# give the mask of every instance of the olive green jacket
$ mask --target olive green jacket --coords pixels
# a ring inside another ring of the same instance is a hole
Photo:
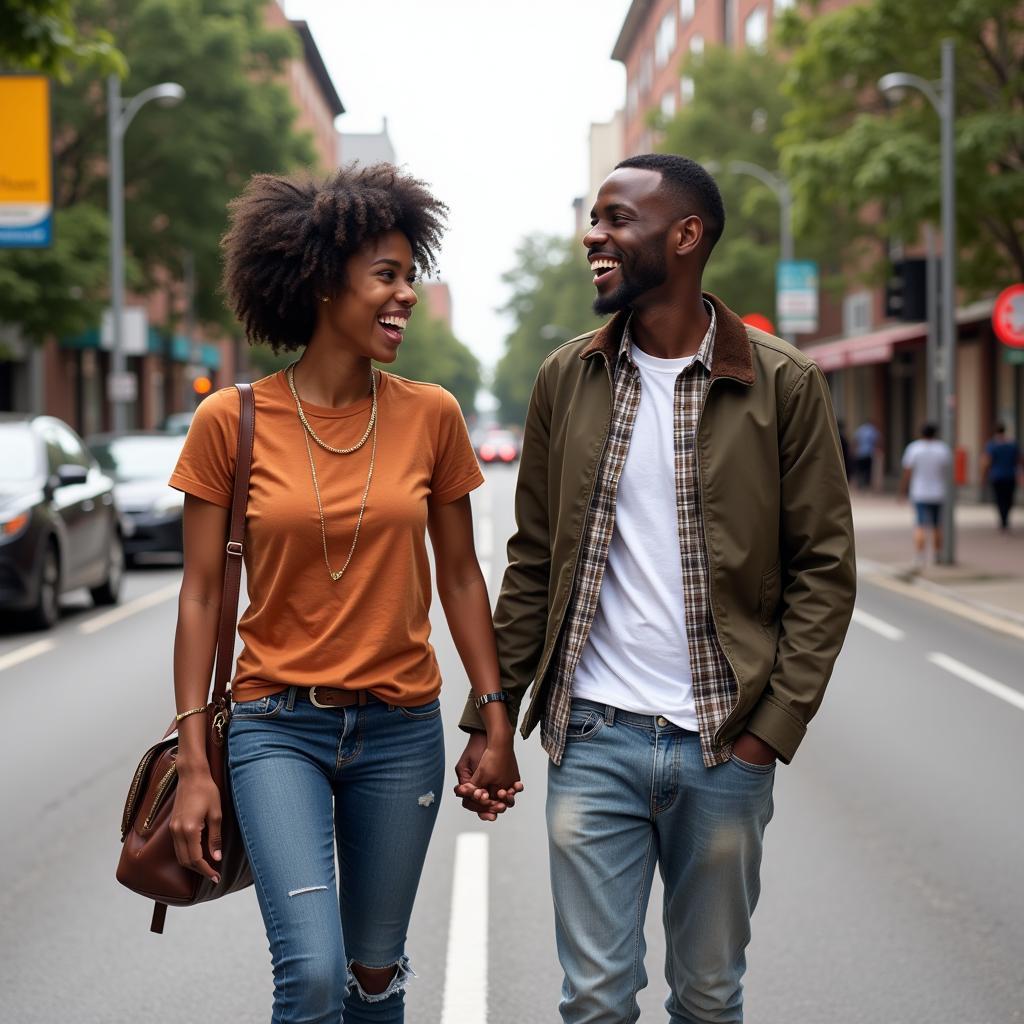
[[[709,386],[697,429],[698,475],[708,560],[710,603],[719,640],[738,683],[737,701],[715,738],[725,742],[747,729],[770,744],[786,763],[793,756],[822,698],[853,613],[856,580],[850,499],[827,383],[815,363],[789,344],[746,325],[715,296],[705,295],[716,309],[717,327]],[[502,684],[509,694],[509,714],[514,723],[529,686],[535,684],[521,729],[524,738],[537,726],[546,708],[547,675],[569,602],[584,528],[609,428],[612,408],[612,374],[627,316],[620,313],[600,329],[567,343],[549,355],[538,373],[527,418],[515,502],[517,529],[508,544],[508,564],[494,616]],[[482,729],[479,713],[467,702],[462,728]]]

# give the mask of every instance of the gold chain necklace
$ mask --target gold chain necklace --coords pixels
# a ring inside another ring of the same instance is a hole
[[[339,449],[329,446],[318,437],[306,421],[293,380],[293,363],[288,367],[286,375],[296,403],[299,417],[303,427],[303,436],[309,460],[321,527],[322,542],[325,565],[332,582],[337,582],[343,577],[352,560],[363,521],[369,491],[374,469],[377,444],[377,394],[375,377],[371,367],[371,384],[373,391],[373,408],[370,422],[362,439],[355,447],[347,449]],[[309,443],[310,436],[327,450],[339,454],[348,454],[361,448],[372,433],[370,464],[367,479],[362,498],[353,539],[347,558],[341,569],[336,571],[331,569],[327,547],[326,524],[312,449]]]
[[[370,370],[370,380],[372,396],[372,403],[370,419],[363,436],[354,446],[347,448],[337,448],[328,444],[319,437],[312,428],[305,415],[294,382],[294,368],[298,359],[286,368],[286,378],[297,408],[299,418],[305,430],[319,446],[332,453],[345,455],[353,453],[361,449],[365,444],[376,424],[378,409],[376,378],[372,366]]]

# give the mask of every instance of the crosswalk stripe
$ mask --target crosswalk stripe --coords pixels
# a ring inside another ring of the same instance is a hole
[[[481,832],[468,832],[457,835],[455,850],[451,910],[448,937],[446,972],[441,1024],[487,1024],[487,976],[488,954],[489,837]]]

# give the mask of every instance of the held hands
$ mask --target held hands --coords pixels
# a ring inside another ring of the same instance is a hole
[[[480,820],[493,821],[508,808],[514,806],[516,795],[525,789],[520,779],[511,736],[489,742],[485,732],[476,731],[471,734],[464,751],[455,767],[457,784],[454,788],[455,795],[461,798],[464,808],[477,813]]]

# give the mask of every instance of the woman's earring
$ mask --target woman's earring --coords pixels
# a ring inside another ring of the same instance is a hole
[[[323,303],[327,303],[329,300],[329,298],[327,297],[322,297],[321,302]]]

